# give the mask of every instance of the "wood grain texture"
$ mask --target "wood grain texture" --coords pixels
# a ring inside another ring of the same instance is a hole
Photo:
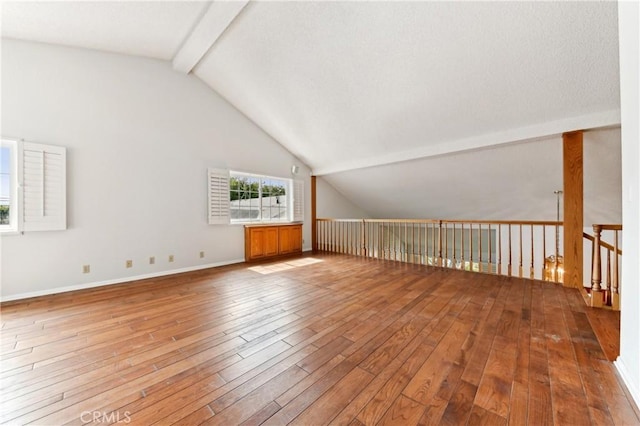
[[[576,131],[563,134],[563,190],[564,246],[564,285],[577,288],[584,286],[583,269],[583,242],[584,220],[583,147],[583,131]]]
[[[318,253],[300,258],[263,264],[261,269],[242,264],[2,304],[0,384],[2,399],[1,424],[110,424],[129,419],[131,424],[302,424],[369,425],[378,424],[427,425],[494,424],[639,424],[639,419],[592,327],[594,320],[618,328],[618,315],[612,311],[609,322],[585,305],[578,290],[540,282],[341,255]],[[608,331],[599,339],[609,350],[615,343],[616,332]]]

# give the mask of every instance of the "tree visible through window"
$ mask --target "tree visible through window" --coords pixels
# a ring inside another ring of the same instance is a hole
[[[289,221],[289,215],[288,200],[289,196],[290,180],[246,174],[232,172],[230,178],[230,209],[232,222],[282,222]]]
[[[14,172],[13,168],[11,146],[4,144],[0,146],[0,225],[11,225],[12,183],[12,176]]]

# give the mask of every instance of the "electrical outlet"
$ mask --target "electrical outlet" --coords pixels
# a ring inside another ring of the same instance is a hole
[[[205,254],[205,253],[204,251],[200,251],[199,256],[200,258],[204,258]]]
[[[153,256],[152,255],[149,259],[149,264],[151,265],[155,264],[155,257]]]
[[[90,273],[90,265],[83,265],[82,270],[84,274]]]
[[[170,262],[174,262],[174,255],[169,255],[168,257],[168,261]]]
[[[127,260],[126,263],[126,268],[130,268],[134,265],[133,264],[132,260]]]

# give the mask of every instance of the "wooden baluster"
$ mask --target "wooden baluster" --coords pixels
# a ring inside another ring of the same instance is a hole
[[[349,237],[348,239],[349,233],[349,227],[350,223],[348,222],[341,222],[341,235],[342,253],[345,254],[349,254]]]
[[[420,264],[424,264],[423,252],[422,245],[422,225],[420,222],[418,225],[418,233],[419,255],[419,262]]]
[[[488,224],[489,231],[488,232],[489,239],[488,243],[489,251],[489,271],[487,271],[491,274],[495,273],[493,270],[493,257],[491,251],[491,224]]]
[[[331,239],[332,249],[331,251],[336,253],[338,252],[337,235],[337,222],[331,222],[331,226],[332,228],[331,232],[332,234]]]
[[[325,222],[320,222],[321,224],[321,238],[322,242],[321,243],[322,251],[328,251],[327,248],[327,239],[326,235],[327,223]]]
[[[330,247],[331,241],[331,223],[326,221],[325,226],[325,250],[329,252],[331,252],[331,245]]]
[[[474,261],[473,254],[473,225],[474,224],[470,223],[469,232],[470,240],[469,244],[470,258],[470,266],[469,270],[473,271],[473,259]]]
[[[511,224],[509,224],[508,227],[508,246],[509,251],[508,260],[508,276],[512,276],[512,241]]]
[[[502,275],[502,250],[501,241],[502,243],[501,233],[502,225],[498,224],[498,256],[497,263],[498,261],[497,268],[497,273],[498,275]]]
[[[335,221],[334,223],[333,221],[328,223],[329,227],[329,241],[328,239],[329,244],[330,252],[335,252],[336,250],[335,241],[336,243],[335,234]]]
[[[443,237],[444,239],[444,254],[441,266],[446,267],[448,267],[448,261],[449,257],[448,250],[448,227],[446,223],[445,222],[444,228],[441,227],[442,232],[444,233]]]
[[[466,270],[465,259],[465,255],[464,236],[464,223],[462,223],[461,226],[461,266],[462,270]]]
[[[415,223],[412,222],[411,224],[412,234],[411,241],[412,239],[411,252],[411,263],[415,263]]]
[[[607,249],[606,251],[607,255],[607,265],[605,285],[604,292],[605,290],[605,303],[607,306],[611,306],[611,269],[611,250]]]
[[[401,252],[403,249],[404,253],[401,253],[401,261],[406,262],[407,262],[408,258],[408,237],[407,228],[407,224],[405,221],[404,226],[404,242],[402,246],[401,244]]]
[[[387,242],[387,246],[388,250],[387,251],[388,259],[391,260],[392,241],[391,240],[391,224],[392,223],[388,222],[386,228]]]
[[[434,265],[436,264],[436,246],[435,227],[435,223],[431,223],[432,233],[432,249],[431,264]]]
[[[323,224],[324,242],[324,251],[328,251],[330,252],[329,244],[330,240],[329,233],[329,226],[330,226],[328,222],[324,222]]]
[[[367,236],[368,225],[364,219],[363,218],[361,230],[362,248],[362,256],[368,257],[367,256],[369,251],[367,245],[369,240]]]
[[[519,224],[519,277],[521,278],[523,275],[523,246],[522,242],[523,238],[522,229],[522,224]]]
[[[456,225],[454,221],[453,226],[453,268],[456,269],[457,269],[457,264],[456,245]]]
[[[530,272],[530,279],[534,279],[535,275],[534,264],[534,229],[533,224],[530,225],[531,239],[531,251]]]
[[[326,221],[325,226],[325,250],[329,252],[331,252],[331,245],[330,247],[331,241],[331,233],[330,235],[331,229],[331,223]]]
[[[399,241],[397,241],[395,227],[396,229],[396,222],[393,222],[392,228],[393,250],[394,254],[393,255],[393,260],[396,261],[397,259],[397,253],[398,249],[397,245]]]
[[[613,280],[611,290],[611,305],[613,310],[620,310],[619,287],[619,272],[618,237],[618,230],[614,230],[614,253]]]
[[[482,260],[483,262],[482,253],[482,225],[480,222],[478,225],[479,236],[478,234],[478,250],[479,258],[478,256],[479,262],[479,272],[483,272],[483,267]]]
[[[591,283],[592,281],[591,294],[591,307],[602,307],[603,299],[601,289],[601,255],[600,251],[601,231],[601,225],[593,225],[594,237],[592,253],[592,276]]]
[[[358,234],[359,232],[359,224],[355,222],[351,223],[350,222],[351,234],[351,249],[354,255],[361,255],[360,250],[360,238]]]
[[[438,229],[438,258],[437,265],[441,267],[442,267],[443,264],[442,259],[443,261],[442,254],[442,222],[440,219]]]

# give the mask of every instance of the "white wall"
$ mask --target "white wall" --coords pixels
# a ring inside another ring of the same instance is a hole
[[[590,130],[584,133],[584,226],[591,228],[593,224],[617,224],[622,222],[622,174],[620,169],[621,161],[621,132],[620,128]]]
[[[306,179],[304,245],[310,248],[310,188],[309,169],[196,77],[175,72],[168,62],[35,43],[2,40],[2,136],[68,147],[68,230],[3,236],[1,258],[2,299],[7,300],[27,295],[44,294],[70,288],[124,280],[130,277],[156,274],[244,260],[243,226],[211,226],[206,223],[206,167],[219,167],[290,178],[292,164],[300,166],[299,177]],[[82,274],[83,264],[91,264],[91,274]],[[133,260],[133,269],[124,268],[127,259]],[[149,265],[149,256],[156,256],[156,265]],[[175,262],[168,263],[169,254],[175,255]],[[205,259],[199,259],[199,251],[205,251]]]
[[[640,133],[638,118],[640,114],[640,87],[638,78],[640,74],[639,57],[640,44],[638,28],[640,28],[640,4],[636,2],[619,2],[620,77],[622,138],[622,185],[623,231],[625,236],[623,240],[623,252],[621,302],[621,342],[620,355],[615,363],[633,396],[637,405],[640,406],[640,267],[640,253],[640,173],[638,169],[640,162],[640,151],[639,147]]]
[[[316,212],[318,218],[370,218],[370,216],[363,210],[338,191],[322,177],[316,177]]]

